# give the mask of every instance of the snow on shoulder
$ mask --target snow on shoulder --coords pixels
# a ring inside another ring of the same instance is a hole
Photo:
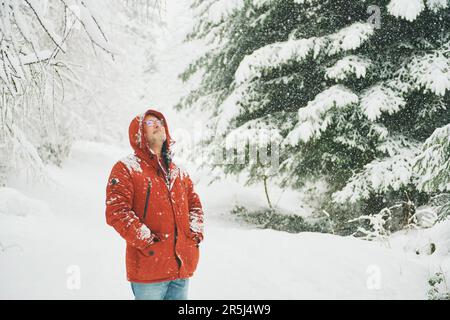
[[[183,164],[178,164],[176,165],[178,169],[178,171],[177,169],[179,175],[182,180],[183,180],[187,177],[189,176],[188,172],[186,168]]]
[[[141,161],[135,154],[131,154],[121,159],[120,162],[121,162],[127,167],[129,171],[133,171],[142,173],[142,169],[140,165],[140,161]]]

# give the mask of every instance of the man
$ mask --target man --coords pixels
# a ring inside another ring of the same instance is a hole
[[[179,168],[171,160],[171,148],[174,142],[170,136],[167,122],[162,113],[151,109],[132,119],[129,129],[129,137],[134,153],[119,161],[113,166],[106,189],[106,220],[126,241],[126,258],[127,280],[130,281],[135,299],[162,299],[187,300],[189,279],[196,269],[199,258],[199,245],[203,238],[203,211],[199,196],[194,190],[192,181],[186,171]]]

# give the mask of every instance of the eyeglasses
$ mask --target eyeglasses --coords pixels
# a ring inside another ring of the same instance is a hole
[[[147,120],[143,122],[149,127],[154,126],[155,123],[157,123],[161,126],[165,125],[164,124],[164,120],[156,119],[157,120],[149,119],[151,120]]]

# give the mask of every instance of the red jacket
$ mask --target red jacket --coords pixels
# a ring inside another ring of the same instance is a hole
[[[150,283],[191,277],[196,269],[199,259],[199,244],[203,239],[203,210],[198,194],[194,191],[193,184],[187,172],[181,169],[171,162],[169,179],[165,179],[165,168],[158,160],[156,155],[148,148],[144,134],[143,125],[143,118],[150,113],[164,120],[168,150],[174,143],[170,136],[166,120],[162,114],[154,109],[134,118],[131,122],[129,129],[129,137],[134,153],[119,161],[113,166],[106,189],[106,221],[127,241],[126,252],[127,281]]]

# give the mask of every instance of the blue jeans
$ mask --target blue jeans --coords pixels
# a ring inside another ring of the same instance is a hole
[[[189,278],[153,283],[144,283],[130,282],[131,284],[132,290],[136,300],[187,300],[188,288],[189,282]]]

